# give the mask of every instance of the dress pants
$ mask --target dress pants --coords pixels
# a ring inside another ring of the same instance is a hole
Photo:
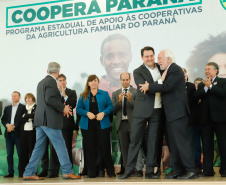
[[[51,142],[50,145],[50,173],[59,175],[60,164],[55,150]],[[72,149],[72,144],[73,130],[63,130],[65,129],[62,130],[63,138],[64,138],[67,150],[71,163],[73,169]]]
[[[148,121],[148,142],[147,147],[146,168],[146,173],[154,172],[154,167],[157,167],[157,151],[159,147],[157,145],[158,141],[157,140],[159,136],[158,137],[159,128],[161,121],[162,113],[162,109],[154,109],[153,113],[152,113],[151,117],[147,118],[141,118],[133,117],[133,119],[131,129],[131,136],[130,134],[131,141],[129,145],[129,148],[127,162],[126,171],[130,171],[134,169],[136,165],[138,153],[140,149],[143,137],[145,133],[145,128]]]
[[[162,159],[162,151],[164,135],[168,135],[164,133],[166,133],[166,128],[165,130],[166,124],[165,125],[166,120],[165,122],[165,117],[162,117],[161,120],[161,122],[159,122],[158,132],[156,141],[157,143],[156,142],[157,149],[156,153],[157,159],[157,167],[160,168]],[[145,135],[144,135],[142,143],[143,147],[144,155],[147,156],[147,152],[148,136],[148,125],[146,125],[145,131]],[[163,168],[164,166],[164,164],[167,162],[163,163]],[[139,159],[139,154],[138,157]],[[163,113],[162,114],[163,116]]]
[[[192,143],[192,147],[195,157],[195,163],[197,168],[201,169],[203,168],[201,162],[201,130],[199,125],[189,125],[189,135],[191,138]]]
[[[127,159],[129,147],[130,141],[131,141],[130,136],[130,125],[128,121],[129,120],[122,120],[120,124],[120,126],[118,132],[119,141],[121,153],[123,161],[123,166],[125,167],[127,163]],[[136,162],[136,167],[137,171],[143,170],[143,162],[142,164],[143,155],[141,149],[140,150],[138,155],[137,164]]]
[[[49,147],[50,143],[48,138],[47,141],[47,142],[45,151],[43,156],[41,160],[42,173],[43,172],[48,172],[49,166]]]
[[[192,149],[191,140],[188,136],[188,116],[184,116],[184,117],[178,119],[171,122],[167,122],[167,127],[168,135],[170,150],[170,159],[171,165],[172,163],[171,168],[179,174],[183,173],[186,171],[194,172],[197,173],[197,169],[195,167],[195,157],[194,153]]]
[[[63,174],[72,174],[73,172],[70,160],[67,151],[64,139],[63,138],[61,129],[57,129],[49,128],[45,126],[40,126],[36,128],[36,142],[35,147],[32,153],[32,155],[28,164],[25,169],[24,176],[31,177],[29,176],[34,176],[37,171],[37,169],[38,165],[41,160],[46,149],[47,141],[48,137],[49,138],[53,145],[56,151],[59,160],[62,167],[62,170]]]
[[[96,165],[97,153],[97,147],[99,147],[103,161],[107,171],[107,174],[110,175],[115,174],[114,167],[111,155],[110,136],[110,128],[102,129],[101,129],[99,121],[95,123],[89,124],[89,126],[88,130],[86,130],[82,129],[83,142],[84,144],[86,156],[86,165],[89,177],[96,177],[98,170]]]
[[[219,150],[221,161],[220,174],[226,174],[226,122],[222,123],[216,123],[215,121],[214,126],[214,130],[216,134],[217,140],[217,142]]]
[[[96,168],[98,172],[100,171],[104,171],[105,167],[102,156],[99,146],[97,146],[96,149],[96,154],[97,156],[96,161],[95,165],[96,163]],[[83,144],[82,143],[83,148],[84,158],[84,167],[82,173],[83,174],[88,174],[87,163],[86,161],[87,159],[86,149],[84,144],[84,140],[82,140]]]
[[[32,154],[32,152],[34,148],[36,140],[36,130],[28,130],[30,131],[21,130],[20,133],[20,151],[19,168],[19,174],[22,175],[24,174],[25,168],[29,162],[29,160]]]
[[[16,145],[16,146],[18,157],[19,159],[20,149],[20,137],[16,135],[17,134],[13,131],[9,133],[8,132],[8,137],[6,139],[6,143],[7,157],[8,169],[8,173],[13,174],[14,174],[14,167],[13,169],[14,163],[13,157],[14,153],[14,145]],[[18,166],[18,171],[20,167],[19,168],[19,163]]]
[[[202,144],[203,146],[203,172],[208,175],[208,174],[212,174],[214,170],[213,169],[214,149],[214,131],[215,133],[217,138],[217,142],[219,150],[221,161],[220,173],[222,174],[226,174],[226,123],[220,123],[211,121],[211,117],[206,125],[201,125]]]

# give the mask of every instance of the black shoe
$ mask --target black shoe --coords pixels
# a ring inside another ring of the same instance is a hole
[[[79,175],[82,176],[86,176],[87,174],[87,170],[83,170],[81,174]]]
[[[189,171],[184,175],[180,175],[178,178],[178,179],[183,180],[195,179],[199,178],[199,175],[198,174],[194,172],[189,172]]]
[[[43,171],[37,176],[41,177],[45,177],[49,174],[48,173],[47,171]]]
[[[129,171],[127,173],[127,171],[122,175],[117,178],[119,179],[127,179],[127,178],[135,176],[135,172],[136,171],[133,170]]]
[[[210,177],[214,176],[215,172],[211,173],[205,173],[203,172],[199,174],[199,177]]]
[[[142,170],[138,170],[137,173],[137,177],[143,177],[143,171]]]
[[[6,178],[14,177],[14,174],[8,173],[8,174],[3,177]]]
[[[159,178],[161,174],[161,172],[159,168],[154,174],[154,172],[148,173],[145,174],[145,178],[148,179],[159,179]]]
[[[221,176],[222,177],[226,177],[226,173],[222,173]]]
[[[115,178],[117,176],[115,174],[111,174],[110,176],[109,174],[109,178]]]
[[[161,174],[161,169],[159,167],[158,169],[154,174],[159,177]]]
[[[19,178],[23,178],[23,174],[24,172],[19,171],[19,175],[18,176]]]
[[[123,175],[124,174],[124,170],[119,171],[121,172],[115,173],[118,175]]]
[[[165,179],[176,179],[182,174],[179,174],[173,170],[172,171],[165,175]]]
[[[159,179],[159,175],[157,173],[151,172],[150,173],[146,173],[145,176],[146,179]]]
[[[101,177],[105,177],[105,171],[99,171],[98,175],[96,176]]]
[[[59,175],[54,173],[51,173],[47,175],[46,178],[54,178],[59,177]]]
[[[200,168],[198,168],[198,174],[201,174],[202,173],[202,169]]]

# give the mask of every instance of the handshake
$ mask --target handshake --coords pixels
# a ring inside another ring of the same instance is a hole
[[[6,124],[7,132],[11,132],[15,130],[15,126],[11,124],[7,123],[9,124]]]

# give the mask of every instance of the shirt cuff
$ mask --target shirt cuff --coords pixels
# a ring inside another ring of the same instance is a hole
[[[67,96],[64,98],[65,102],[66,102],[68,98],[68,96]]]
[[[211,84],[209,88],[210,89],[211,89],[213,85]]]
[[[204,89],[204,90],[207,94],[208,89],[209,88],[205,86]]]
[[[163,84],[161,79],[159,79],[158,82],[158,84]]]

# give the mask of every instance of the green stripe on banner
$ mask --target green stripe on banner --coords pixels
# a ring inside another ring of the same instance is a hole
[[[198,1],[200,2],[192,3],[185,4],[163,7],[156,8],[144,9],[131,11],[123,12],[108,14],[99,15],[93,16],[82,17],[76,18],[67,19],[51,21],[41,22],[33,23],[29,24],[25,24],[10,26],[8,26],[8,19],[6,23],[6,28],[10,28],[19,27],[35,25],[45,24],[61,22],[71,21],[78,20],[89,19],[103,17],[111,16],[116,15],[120,15],[132,13],[144,12],[147,11],[160,10],[164,9],[180,7],[185,6],[190,6],[202,4],[202,0]],[[15,8],[27,6],[32,6],[43,4],[49,4],[54,2],[49,2],[47,3],[40,3],[28,5],[9,7],[7,8]],[[62,2],[60,1],[53,1],[56,2]],[[69,1],[67,0],[62,0],[65,1]]]

